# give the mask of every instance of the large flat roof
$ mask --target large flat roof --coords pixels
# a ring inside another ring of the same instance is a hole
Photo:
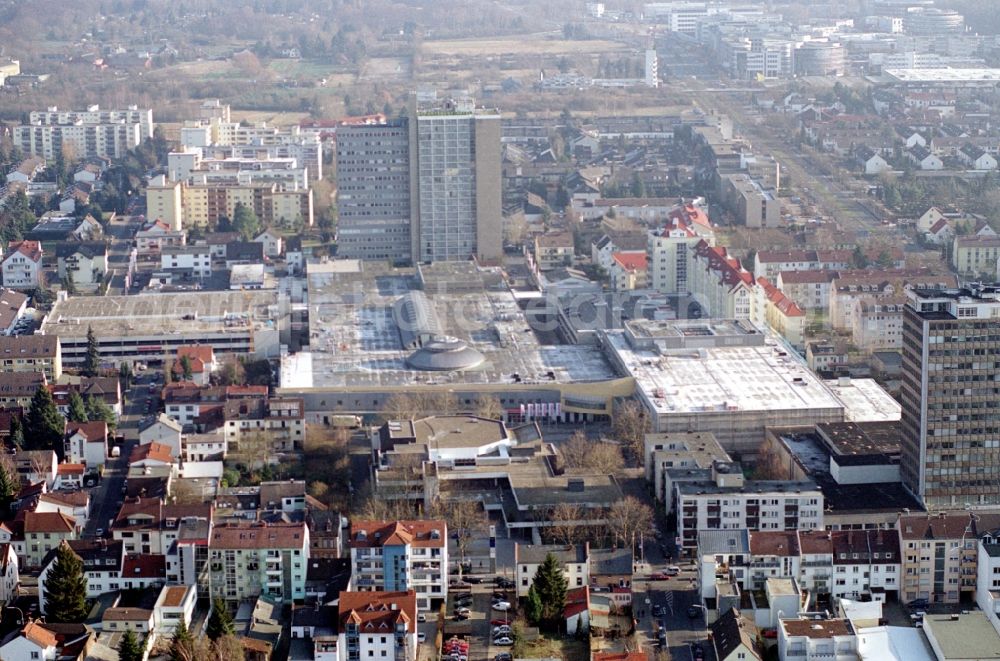
[[[907,83],[1000,83],[1000,68],[890,68],[883,71],[884,75],[893,81]]]
[[[925,615],[923,624],[924,630],[932,641],[932,645],[939,649],[945,659],[977,659],[983,661],[1000,659],[1000,636],[982,611],[972,611],[958,615]]]
[[[618,377],[597,347],[541,344],[512,293],[489,271],[478,272],[471,266],[433,269],[391,268],[381,264],[353,263],[340,268],[330,267],[317,271],[311,267],[308,278],[312,383],[314,387],[378,387],[420,384],[447,384],[516,383],[515,373],[522,384],[539,383],[600,382]],[[403,347],[393,310],[404,294],[422,287],[445,335],[460,340],[483,355],[483,362],[470,370],[443,372],[412,370],[405,360],[414,352]]]
[[[802,362],[789,354],[788,350],[771,337],[759,346],[713,346],[662,353],[652,350],[638,350],[631,346],[622,332],[608,332],[608,346],[636,380],[637,387],[662,415],[672,413],[762,411],[793,409],[836,409],[844,406],[825,384]]]
[[[283,298],[275,291],[249,291],[206,291],[171,293],[146,293],[129,296],[73,297],[57,302],[42,324],[41,333],[48,335],[57,335],[63,340],[85,338],[90,327],[99,338],[181,334],[197,337],[199,333],[212,332],[241,331],[273,323],[279,318]]]

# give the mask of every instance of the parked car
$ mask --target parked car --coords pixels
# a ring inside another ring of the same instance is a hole
[[[419,612],[417,618],[418,622],[422,623],[427,621],[427,617],[425,613],[421,612]]]
[[[506,652],[502,652],[494,656],[494,661],[513,661],[513,658],[511,654]]]
[[[455,579],[449,582],[449,587],[454,588],[471,588],[471,584],[462,580]]]
[[[496,601],[492,603],[492,608],[496,610],[503,611],[511,610],[511,606],[510,602],[504,601]]]
[[[501,634],[509,634],[512,630],[510,626],[506,625],[501,625],[493,628],[492,632],[494,636]]]
[[[453,617],[454,621],[463,621],[469,619],[469,615],[464,615],[460,613],[455,613]]]
[[[491,626],[507,626],[510,624],[510,620],[506,618],[500,619],[494,619],[490,621]]]
[[[493,639],[493,644],[499,646],[509,646],[513,645],[513,639],[508,636],[501,636]]]
[[[699,605],[692,605],[687,608],[686,612],[688,617],[693,619],[702,616],[702,607]]]
[[[907,606],[912,609],[923,609],[929,607],[929,601],[926,599],[920,598],[911,601],[907,603]]]
[[[705,657],[705,653],[700,643],[691,643],[691,653],[693,661],[703,661]]]
[[[680,567],[675,565],[671,565],[666,568],[665,573],[670,576],[674,576],[678,575],[681,571]]]
[[[508,589],[512,589],[516,586],[514,581],[510,579],[503,577],[498,576],[494,579],[494,583],[497,587]]]
[[[477,576],[467,576],[463,579],[470,584],[476,585],[480,584],[484,582],[484,578]]]
[[[669,580],[670,576],[668,574],[661,572],[656,572],[649,575],[649,580],[654,581],[658,581]]]
[[[463,615],[468,616],[471,612],[469,608],[463,606],[459,606],[454,609],[455,615]]]
[[[426,642],[426,634],[423,632],[418,632],[417,638],[419,643],[423,643]]]

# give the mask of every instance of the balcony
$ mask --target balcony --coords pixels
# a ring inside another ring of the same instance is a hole
[[[280,579],[274,580],[276,579],[269,579],[265,584],[266,587],[270,589],[280,589],[283,587],[283,583]]]

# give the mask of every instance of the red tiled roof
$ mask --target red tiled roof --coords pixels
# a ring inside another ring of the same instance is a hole
[[[84,464],[76,463],[65,463],[57,465],[57,475],[83,475],[85,471],[85,467]]]
[[[565,603],[563,614],[564,619],[568,619],[588,610],[589,610],[589,586],[583,586],[566,592]]]
[[[59,512],[27,512],[24,518],[24,529],[25,533],[71,533],[75,528],[76,523],[75,519]]]
[[[404,592],[341,592],[338,607],[338,614],[342,632],[348,623],[357,624],[360,635],[377,635],[384,631],[388,636],[399,622],[405,624],[407,632],[412,633],[416,632],[416,594],[413,590]]]
[[[102,421],[94,421],[92,422],[66,422],[65,429],[65,435],[68,437],[78,432],[82,433],[88,442],[106,442],[108,434],[108,427],[106,422]]]
[[[349,534],[348,545],[353,548],[369,548],[380,547],[387,544],[409,544],[414,547],[443,548],[447,541],[447,523],[442,520],[404,520],[395,522],[377,521],[352,521]],[[437,537],[432,537],[432,531],[438,531]],[[359,539],[359,533],[364,534]]]
[[[804,316],[804,313],[799,306],[768,281],[765,277],[760,277],[757,282],[764,290],[768,300],[786,316]]]
[[[169,464],[173,463],[174,459],[170,447],[164,444],[156,442],[151,443],[135,447],[130,454],[129,459],[129,465],[140,461],[149,460],[158,461]]]
[[[644,253],[617,252],[612,254],[612,259],[627,271],[643,271],[647,270],[647,255]]]
[[[695,248],[695,255],[707,263],[707,268],[718,273],[721,282],[732,289],[741,283],[748,285],[753,285],[753,275],[743,268],[738,258],[730,257],[725,247],[713,247],[703,240],[699,242]]]
[[[211,544],[212,549],[260,549],[301,548],[307,536],[306,524],[302,523],[297,524],[241,525],[223,525],[215,526],[212,531]]]
[[[18,252],[35,262],[39,262],[42,257],[42,249],[39,241],[24,240],[22,241],[10,241],[8,245],[8,250],[9,254]]]
[[[58,642],[55,634],[36,622],[29,622],[22,631],[23,636],[36,645],[43,648],[56,647]]]
[[[166,575],[166,557],[161,554],[127,554],[124,559],[122,569],[122,578],[146,578],[153,579],[164,578]]]
[[[668,217],[674,219],[681,220],[689,225],[700,225],[711,229],[711,223],[707,215],[702,208],[696,206],[688,203],[671,211]]]

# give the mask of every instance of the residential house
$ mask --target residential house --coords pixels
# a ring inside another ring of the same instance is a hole
[[[645,233],[639,232],[621,232],[613,234],[603,234],[592,242],[591,249],[591,262],[607,271],[611,268],[612,254],[619,252],[624,253],[646,253],[647,247],[647,237]]]
[[[39,513],[52,512],[61,513],[75,520],[81,527],[85,525],[90,515],[90,495],[83,490],[73,491],[57,490],[44,493],[39,496],[34,511]]]
[[[88,291],[99,286],[105,278],[108,268],[108,251],[107,244],[103,242],[89,241],[87,242],[57,244],[56,251],[59,279],[64,282],[71,280],[74,287],[80,288]]]
[[[62,378],[62,358],[61,345],[58,337],[51,335],[0,336],[0,373],[43,373],[47,381],[54,382]]]
[[[43,250],[39,241],[9,241],[7,252],[3,258],[1,266],[4,286],[8,288],[20,290],[32,290],[43,286],[42,265]]]
[[[129,590],[146,590],[152,588],[159,588],[166,584],[166,556],[162,554],[125,554],[122,565],[122,589]]]
[[[688,274],[689,290],[705,316],[733,319],[750,319],[752,315],[754,278],[752,274],[743,267],[739,259],[732,257],[724,247],[714,247],[702,240],[695,247],[691,267]]]
[[[799,556],[799,571],[798,582],[801,587],[817,593],[828,594],[832,591],[833,549],[832,535],[829,531],[815,530],[809,531],[800,531],[798,535]]]
[[[955,238],[955,230],[946,218],[942,218],[923,234],[924,238],[928,243],[939,245],[944,245],[949,243]]]
[[[78,534],[77,523],[74,519],[59,512],[26,512],[24,519],[25,552],[24,567],[40,567],[47,554],[58,546],[62,542],[76,539]]]
[[[157,219],[152,221],[136,233],[135,238],[136,251],[138,256],[158,256],[164,247],[186,246],[186,230],[174,230],[166,223],[161,220]]]
[[[998,262],[1000,258],[1000,237],[994,236],[967,235],[954,237],[952,253],[952,264],[957,273],[966,278],[973,278],[993,280],[999,277]]]
[[[173,456],[173,447],[155,442],[150,443],[137,446],[132,449],[128,460],[130,469],[134,467],[138,467],[142,468],[159,466],[160,467],[173,467],[178,457]]]
[[[735,608],[731,608],[710,625],[710,638],[715,654],[714,658],[720,661],[763,661],[763,655],[757,643],[758,637],[757,628],[751,620],[745,617]]]
[[[554,231],[538,235],[534,238],[534,259],[539,270],[547,271],[561,267],[572,266],[575,253],[575,244],[573,234],[567,231]]]
[[[19,597],[19,560],[12,544],[8,543],[0,543],[0,602],[5,604],[12,603]]]
[[[974,170],[996,170],[998,165],[996,157],[979,147],[972,144],[965,144],[959,150],[959,158]]]
[[[848,530],[832,531],[831,538],[833,549],[833,573],[831,593],[835,598],[866,599],[885,602],[888,597],[894,601],[899,592],[901,559],[899,538],[895,531],[879,529],[875,530]]]
[[[586,586],[567,590],[562,617],[565,629],[566,635],[580,635],[607,630],[610,626],[611,601],[608,595],[601,593],[592,593],[590,587]]]
[[[825,269],[812,269],[796,271],[781,271],[773,281],[778,289],[808,314],[817,315],[824,315],[828,309],[831,283],[838,276],[838,271]]]
[[[192,621],[197,598],[197,591],[194,585],[177,585],[169,584],[162,587],[153,608],[155,630],[162,635],[172,634],[182,621],[186,628]]]
[[[327,645],[325,658],[346,661],[353,659],[388,658],[394,661],[416,661],[418,651],[417,638],[417,616],[416,593],[412,590],[393,592],[341,592],[338,605],[337,646]]]
[[[84,479],[86,468],[84,464],[80,463],[64,463],[58,464],[56,478],[53,487],[57,489],[69,490],[76,489],[82,489],[84,486]]]
[[[877,175],[888,171],[892,171],[892,167],[881,154],[877,153],[869,147],[860,147],[855,150],[855,159],[861,166],[863,174],[868,175]]]
[[[902,342],[903,313],[906,302],[905,296],[893,296],[877,298],[859,298],[854,301],[855,308],[851,316],[852,320],[851,335],[854,345],[863,351],[870,352],[888,349],[902,349]]]
[[[203,280],[211,277],[212,270],[210,253],[207,246],[197,245],[172,245],[160,247],[161,269],[168,277],[168,283],[184,282],[195,280]]]
[[[64,436],[64,460],[73,463],[83,463],[90,469],[103,467],[108,457],[108,426],[104,421],[98,422],[66,422]]]
[[[516,590],[518,598],[526,597],[539,568],[551,553],[562,568],[569,589],[590,585],[590,576],[589,543],[570,545],[543,545],[515,543],[514,553]]]
[[[612,255],[611,267],[609,273],[612,289],[616,291],[628,291],[645,288],[647,284],[647,257],[645,253],[623,253],[619,252]]]
[[[806,314],[792,299],[772,284],[766,278],[760,277],[757,282],[751,317],[756,323],[765,324],[788,341],[793,347],[802,348],[804,343],[806,320]]]
[[[7,336],[11,335],[18,323],[24,319],[26,313],[28,297],[24,294],[10,289],[0,289],[0,335]]]
[[[944,167],[944,163],[940,157],[925,147],[921,146],[914,146],[906,151],[906,156],[922,170],[942,170]]]
[[[311,546],[310,555],[311,560],[324,559],[335,559],[341,557],[341,549],[345,546],[342,533],[343,527],[343,520],[340,512],[313,508],[308,508],[306,518],[310,531]]]
[[[266,262],[264,252],[264,243],[237,241],[226,245],[226,268],[230,269],[237,264],[257,264]]]
[[[430,610],[447,599],[449,566],[448,561],[448,533],[446,521],[441,520],[389,521],[352,521],[347,542],[351,557],[353,587],[360,591],[399,591],[412,590],[416,592],[418,609]]]
[[[32,156],[21,161],[16,168],[12,169],[6,176],[6,181],[8,184],[17,182],[26,184],[34,181],[36,177],[45,170],[45,159],[37,156]]]
[[[58,459],[56,453],[51,450],[34,450],[30,451],[18,450],[13,456],[15,468],[23,484],[35,484],[41,482],[47,486],[53,483],[57,470]]]
[[[173,456],[181,456],[182,442],[182,425],[165,413],[161,413],[148,423],[139,429],[139,444],[147,444],[155,441],[170,446]]]
[[[46,386],[46,376],[41,372],[0,372],[0,409],[15,409],[20,408],[26,411],[29,409],[31,401],[38,389]]]
[[[272,229],[268,228],[259,233],[252,241],[263,244],[263,254],[267,257],[273,259],[281,256],[283,245],[283,238],[279,233]]]
[[[299,275],[303,273],[305,269],[305,254],[303,251],[301,239],[298,235],[288,238],[285,242],[285,255],[286,267],[290,275]]]
[[[175,361],[172,368],[175,378],[179,380],[189,380],[199,385],[206,386],[210,384],[210,376],[219,366],[216,360],[213,349],[210,345],[189,345],[178,347]],[[185,358],[187,360],[190,374],[185,376],[184,363]]]
[[[799,576],[800,557],[798,539],[798,531],[766,531],[762,530],[749,532],[749,542],[750,560],[745,577],[745,587],[762,590],[768,578],[791,578]]]
[[[211,521],[212,506],[207,504],[177,505],[166,505],[158,497],[128,497],[122,505],[111,527],[111,532],[114,539],[123,542],[126,554],[165,554],[181,538],[186,526],[196,526],[200,522]]]
[[[780,661],[806,661],[810,659],[831,659],[835,661],[858,658],[857,649],[858,639],[850,620],[844,619],[782,618],[778,624],[778,650]]]
[[[212,597],[220,597],[231,604],[264,595],[286,603],[305,598],[305,582],[310,544],[308,527],[303,523],[277,523],[273,524],[231,525],[214,526],[210,542],[210,585]]]
[[[80,659],[84,657],[92,642],[92,631],[82,624],[49,624],[38,621],[29,620],[22,628],[11,631],[0,643],[0,658],[49,661],[60,661],[64,659]]]
[[[916,228],[921,233],[925,233],[939,221],[948,218],[940,208],[933,206],[921,215],[921,216],[916,222]]]
[[[978,552],[977,548],[980,531],[1000,528],[1000,515],[994,513],[942,512],[935,513],[903,514],[896,523],[902,557],[900,600],[906,602],[922,598],[932,603],[958,603],[960,599],[973,597],[976,589]]]
[[[59,382],[48,386],[57,408],[63,416],[68,416],[71,394],[75,392],[86,402],[93,398],[97,398],[103,401],[114,414],[116,419],[122,415],[122,406],[121,383],[117,377],[89,377],[73,375],[64,375]]]
[[[83,569],[87,582],[86,593],[87,599],[95,599],[101,595],[118,591],[121,587],[121,583],[124,554],[122,542],[99,539],[88,539],[84,540],[69,540],[65,542],[83,564]],[[57,557],[57,549],[52,549],[45,558],[38,579],[38,585],[44,585]],[[46,614],[47,598],[46,590],[39,590],[39,607],[42,614]]]
[[[631,548],[613,548],[611,549],[591,549],[589,563],[590,586],[595,593],[598,589],[607,589],[610,602],[617,607],[623,609],[632,605],[632,588],[634,560]]]

